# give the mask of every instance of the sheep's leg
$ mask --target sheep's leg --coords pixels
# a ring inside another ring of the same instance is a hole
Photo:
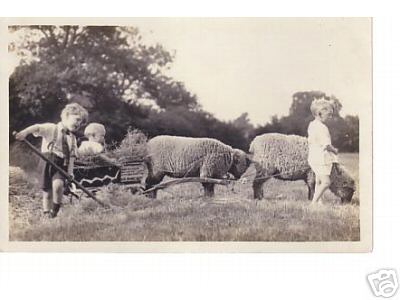
[[[162,178],[147,178],[145,183],[146,185],[146,190],[150,188],[151,188],[157,184],[161,182],[164,176],[160,177]],[[147,194],[149,198],[154,198],[154,200],[157,196],[157,190],[153,190],[155,191],[152,191]]]
[[[263,199],[264,195],[264,183],[272,177],[270,176],[272,176],[277,173],[277,169],[273,166],[267,164],[263,164],[257,163],[255,165],[256,172],[256,176],[253,182],[253,186],[254,198],[259,200]]]
[[[313,187],[307,184],[308,190],[308,200],[312,200],[314,195],[315,190],[315,186]]]
[[[218,171],[220,171],[220,168],[217,163],[219,162],[218,158],[213,156],[214,157],[209,157],[202,162],[203,163],[200,169],[200,178],[219,178],[222,177],[218,175]],[[202,183],[202,185],[204,189],[204,196],[207,197],[213,197],[214,195],[214,188],[215,184],[211,183]]]
[[[153,166],[150,156],[145,159],[145,163],[147,168],[147,176],[145,180],[145,190],[152,188],[152,187],[160,182],[161,182],[162,178],[157,178],[154,173]],[[147,197],[152,198],[156,198],[157,192],[158,191],[152,191],[154,192],[146,193]]]
[[[256,163],[255,166],[256,171],[256,175],[253,181],[253,198],[258,200],[262,200],[264,196],[264,188],[263,190],[264,184],[268,178],[266,178],[266,170],[258,163]]]
[[[253,195],[254,199],[261,200],[263,199],[264,195],[264,191],[263,186],[264,188],[264,183],[268,180],[266,179],[257,179],[257,177],[256,177],[253,182]]]
[[[204,190],[204,196],[207,197],[213,197],[214,195],[214,186],[216,186],[212,183],[202,183]]]
[[[165,174],[162,173],[158,174],[153,174],[149,169],[149,173],[145,181],[145,188],[146,190],[153,187],[154,186],[162,181],[165,175]],[[157,190],[150,192],[147,194],[149,198],[156,198],[157,194]]]

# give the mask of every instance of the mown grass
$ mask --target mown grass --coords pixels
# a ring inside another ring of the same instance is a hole
[[[341,205],[331,193],[327,194],[323,205],[315,207],[309,205],[307,198],[307,190],[303,182],[285,182],[272,179],[265,184],[265,199],[257,202],[252,199],[251,183],[217,187],[215,199],[203,199],[200,184],[191,183],[174,186],[159,192],[157,199],[150,199],[144,196],[132,195],[124,186],[112,185],[103,189],[97,194],[100,199],[110,204],[111,209],[103,209],[90,199],[74,200],[71,205],[67,198],[58,218],[49,220],[42,217],[40,193],[27,175],[20,168],[10,167],[10,195],[9,200],[10,240],[19,241],[356,241],[360,239],[358,193],[355,197],[356,203]],[[358,154],[345,154],[342,161],[358,180]]]

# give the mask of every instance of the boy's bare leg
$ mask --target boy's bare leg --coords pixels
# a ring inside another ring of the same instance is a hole
[[[321,197],[324,193],[329,187],[331,182],[330,183],[330,179],[329,175],[325,175],[321,176],[318,176],[315,188],[315,191],[314,196],[311,203],[314,204],[315,204],[319,201]]]
[[[64,180],[60,179],[54,179],[52,183],[53,197],[53,211],[52,209],[53,217],[55,217],[56,216],[60,208],[62,201],[64,189]]]
[[[52,191],[48,192],[44,191],[42,192],[42,196],[43,212],[45,213],[49,213],[53,206],[52,195]]]

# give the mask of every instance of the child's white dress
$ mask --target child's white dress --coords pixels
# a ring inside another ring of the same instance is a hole
[[[308,162],[310,166],[317,176],[320,175],[330,175],[333,163],[338,162],[337,156],[332,152],[326,150],[326,146],[331,145],[331,139],[329,131],[326,125],[319,120],[316,119],[309,123],[308,132],[308,145],[309,147]]]
[[[83,156],[96,155],[101,153],[104,151],[104,147],[100,143],[91,141],[83,141],[78,149],[78,154],[81,158]]]

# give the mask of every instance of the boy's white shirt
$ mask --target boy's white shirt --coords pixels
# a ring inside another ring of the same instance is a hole
[[[308,132],[308,139],[309,153],[308,160],[311,164],[318,165],[322,165],[329,164],[334,162],[338,162],[337,156],[333,153],[326,150],[326,146],[331,145],[331,137],[328,129],[326,125],[319,120],[316,119],[309,123]]]
[[[46,153],[51,152],[64,159],[64,155],[62,151],[62,132],[63,126],[61,122],[56,124],[52,123],[48,123],[38,124],[38,130],[32,134],[36,137],[42,137],[42,141],[41,150],[42,153]],[[71,158],[70,156],[69,164],[67,167],[67,173],[71,175],[73,174],[73,169],[75,158],[78,154],[77,149],[77,143],[76,138],[74,134],[70,134],[66,136],[67,143],[70,150],[73,149],[75,153],[71,153]],[[55,134],[55,130],[57,130],[57,136],[53,146],[50,145],[53,141]]]
[[[62,132],[63,126],[61,122],[57,124],[52,123],[48,123],[38,124],[38,131],[32,134],[36,137],[42,137],[41,153],[45,153],[50,152],[49,144],[53,142],[54,137],[54,133],[57,128],[58,131],[56,140],[52,149],[53,153],[62,158],[64,157],[62,150]],[[65,136],[69,147],[69,149],[75,148],[75,156],[78,156],[76,144],[77,144],[75,135],[71,134]],[[72,146],[75,145],[75,147]]]
[[[83,142],[82,142],[78,150],[78,155],[81,156],[94,155],[102,153],[104,151],[104,147],[100,143],[92,141],[85,141]]]

